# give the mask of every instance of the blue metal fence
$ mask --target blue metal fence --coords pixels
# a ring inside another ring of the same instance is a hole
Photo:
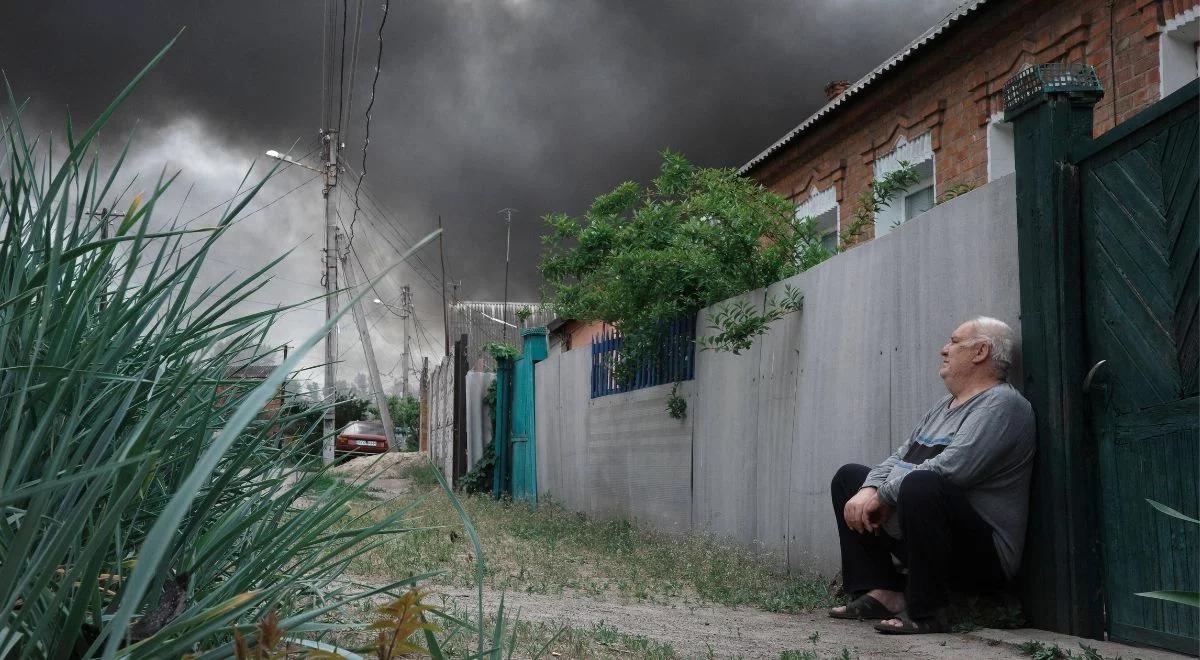
[[[621,350],[623,339],[616,330],[606,330],[592,339],[591,398],[632,391],[663,384],[693,379],[695,366],[695,314],[672,321],[667,324],[665,335],[660,345],[656,358],[640,366],[628,382],[619,381],[612,372],[610,366]]]

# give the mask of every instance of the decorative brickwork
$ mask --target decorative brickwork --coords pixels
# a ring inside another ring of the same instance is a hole
[[[797,204],[806,200],[811,189],[824,190],[835,184],[842,218],[851,216],[855,197],[870,186],[875,158],[891,153],[900,137],[911,139],[929,131],[936,160],[935,190],[938,195],[958,184],[977,186],[987,184],[987,129],[991,118],[1003,110],[1003,86],[1026,66],[1055,62],[1086,63],[1095,67],[1105,94],[1095,109],[1095,135],[1103,133],[1159,100],[1159,26],[1199,4],[1192,0],[992,0],[950,28],[936,41],[926,44],[891,71],[829,113],[746,173]],[[866,228],[867,237],[873,237],[874,227]]]

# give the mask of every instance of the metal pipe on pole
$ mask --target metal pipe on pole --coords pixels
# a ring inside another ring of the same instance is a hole
[[[508,312],[508,288],[510,253],[511,219],[512,212],[516,210],[508,207],[497,212],[506,215],[506,242],[505,265],[504,292],[504,303],[502,309],[502,322],[505,323],[504,334],[505,341],[507,341],[509,324],[507,320]]]

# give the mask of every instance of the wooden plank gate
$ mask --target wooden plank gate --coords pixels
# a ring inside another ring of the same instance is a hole
[[[1026,559],[1026,610],[1038,626],[1195,653],[1200,622],[1197,609],[1135,595],[1156,590],[1200,591],[1200,528],[1158,512],[1146,500],[1155,500],[1195,518],[1200,500],[1200,401],[1197,384],[1200,217],[1200,145],[1198,141],[1198,83],[1191,84],[1099,138],[1092,139],[1091,110],[1102,92],[1093,70],[1087,66],[1054,64],[1029,68],[1005,86],[1006,115],[1016,128],[1018,220],[1026,391],[1038,414],[1039,451]]]

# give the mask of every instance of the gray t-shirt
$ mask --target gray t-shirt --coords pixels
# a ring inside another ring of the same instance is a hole
[[[1011,385],[1002,383],[981,392],[954,408],[949,408],[954,396],[947,395],[928,412],[909,437],[887,460],[872,469],[863,485],[877,488],[880,499],[894,508],[902,479],[912,470],[932,470],[964,490],[971,507],[993,528],[993,540],[1006,575],[1012,578],[1019,568],[1026,528],[1035,439],[1034,416],[1029,402]],[[895,538],[900,538],[899,514],[893,513],[884,526],[884,531]]]

